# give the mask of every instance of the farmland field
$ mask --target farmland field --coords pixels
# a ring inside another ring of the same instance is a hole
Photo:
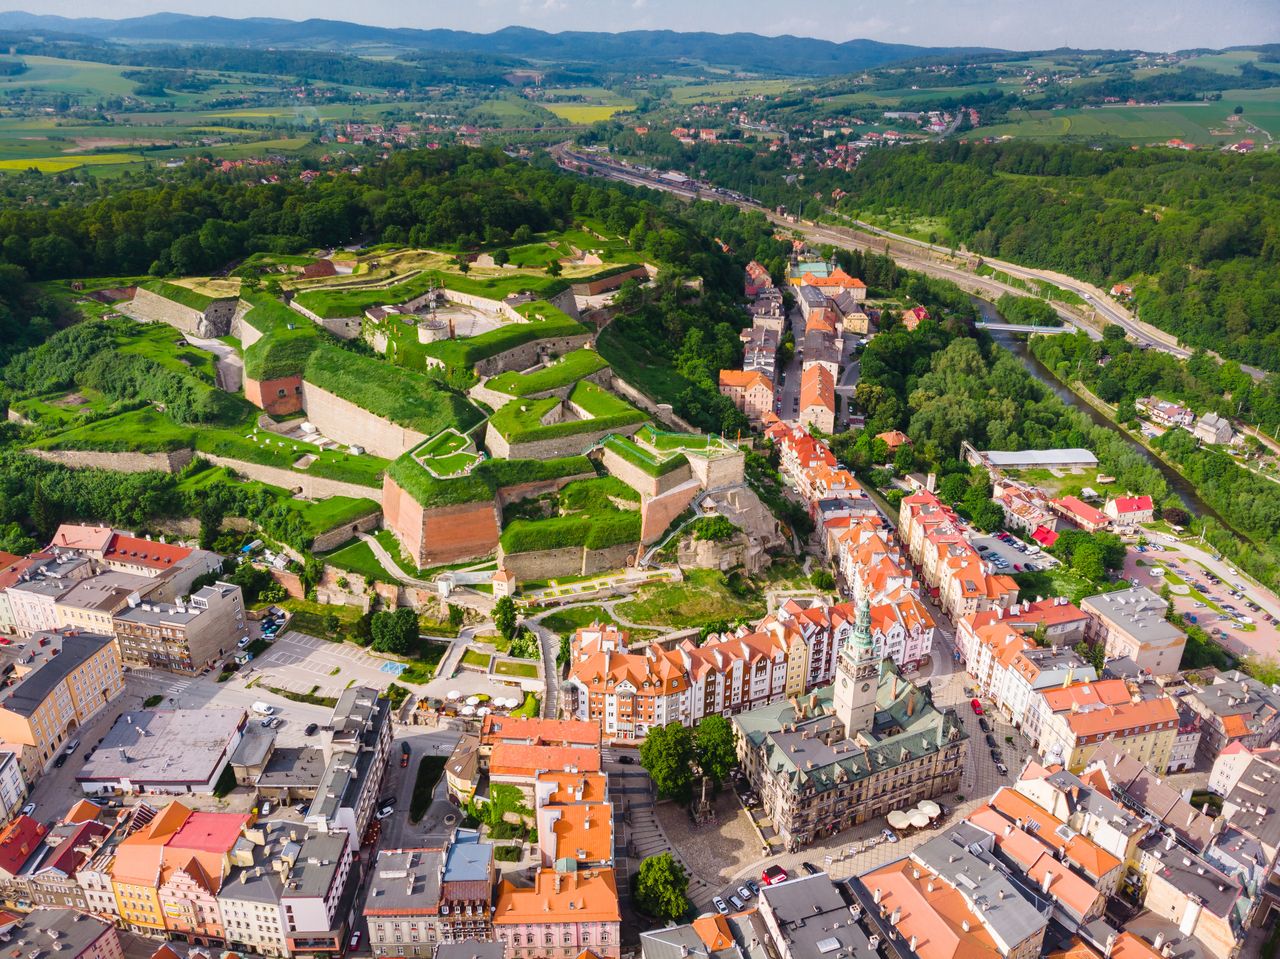
[[[545,104],[545,108],[559,117],[571,123],[588,124],[607,119],[625,108],[619,106],[607,106],[570,103]]]

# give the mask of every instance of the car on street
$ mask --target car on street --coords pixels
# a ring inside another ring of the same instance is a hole
[[[315,734],[319,728],[317,723],[313,722],[305,726],[304,735],[311,736]]]
[[[787,871],[781,866],[775,864],[766,868],[762,873],[761,879],[763,884],[767,886],[777,884],[786,881],[788,877]]]
[[[636,759],[632,756],[627,754],[622,754],[617,757],[617,762],[621,764],[631,765],[636,763]]]
[[[55,759],[53,764],[55,768],[61,768],[66,762],[68,758],[66,754],[61,754]]]
[[[973,698],[970,703],[971,708],[974,714],[978,716],[984,716],[984,711],[982,705],[979,699]]]
[[[746,880],[746,885],[753,895],[759,894],[760,884],[753,879]]]
[[[990,733],[992,728],[990,722],[983,716],[979,718],[979,727],[985,732]]]
[[[713,904],[718,913],[722,915],[727,915],[729,911],[727,904],[721,897],[717,896],[713,898]]]
[[[358,949],[362,938],[362,932],[359,930],[355,930],[349,938],[348,951],[352,952]]]
[[[394,806],[389,806],[384,806],[378,810],[376,817],[379,821],[385,819],[394,814]]]
[[[401,756],[400,765],[402,769],[408,766],[411,754],[411,748],[407,742],[401,742]]]
[[[753,892],[744,885],[737,888],[737,894],[743,902],[750,900],[753,896]]]
[[[996,748],[996,741],[994,737],[990,732],[985,735],[985,740],[987,744],[990,748]]]
[[[729,903],[735,912],[740,912],[744,906],[741,900],[735,895],[729,895]]]
[[[899,839],[898,835],[891,829],[887,828],[882,831],[882,837],[890,843],[897,843]]]
[[[23,806],[20,813],[25,816],[30,816],[36,811],[36,805],[33,801]]]
[[[811,862],[807,861],[803,861],[801,865],[806,874],[811,875],[815,875],[820,872],[819,868]]]

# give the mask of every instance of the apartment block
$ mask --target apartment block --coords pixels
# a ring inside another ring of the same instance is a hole
[[[124,662],[132,666],[144,666],[189,674],[198,673],[215,660],[227,655],[247,633],[243,597],[239,586],[224,582],[217,582],[196,592],[184,603],[132,602],[113,616],[114,628]]]

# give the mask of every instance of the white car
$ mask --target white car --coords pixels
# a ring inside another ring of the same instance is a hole
[[[745,886],[739,886],[737,889],[737,894],[743,902],[749,901],[752,897],[751,891]]]
[[[28,816],[32,815],[36,809],[36,805],[33,801],[22,807],[21,811],[21,815]]]
[[[897,843],[899,839],[898,835],[893,830],[887,828],[883,830],[882,834],[887,841],[891,843]]]
[[[729,910],[725,900],[718,896],[713,898],[713,904],[718,913],[722,915],[728,915]]]
[[[379,821],[385,819],[391,816],[394,812],[394,806],[384,806],[377,812],[376,817]]]

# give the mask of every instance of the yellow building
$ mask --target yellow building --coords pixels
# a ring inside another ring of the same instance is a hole
[[[191,811],[181,803],[173,802],[161,810],[149,824],[120,842],[110,869],[113,890],[121,919],[126,927],[145,932],[164,931],[166,927],[159,894],[165,846],[191,815]]]
[[[22,745],[22,766],[28,778],[51,762],[79,727],[124,691],[123,670],[113,636],[70,629],[34,633],[0,693],[0,741]]]
[[[113,615],[128,606],[130,596],[142,599],[158,589],[163,581],[130,573],[110,571],[80,581],[54,602],[54,617],[58,627],[68,627],[101,634],[113,635]]]
[[[1129,756],[1162,776],[1167,770],[1178,730],[1179,720],[1176,708],[1170,698],[1158,698],[1133,702],[1123,702],[1112,705],[1099,705],[1089,709],[1055,714],[1045,727],[1041,744],[1042,754],[1050,761],[1060,760],[1070,771],[1078,773],[1084,769],[1102,743],[1109,742]]]

